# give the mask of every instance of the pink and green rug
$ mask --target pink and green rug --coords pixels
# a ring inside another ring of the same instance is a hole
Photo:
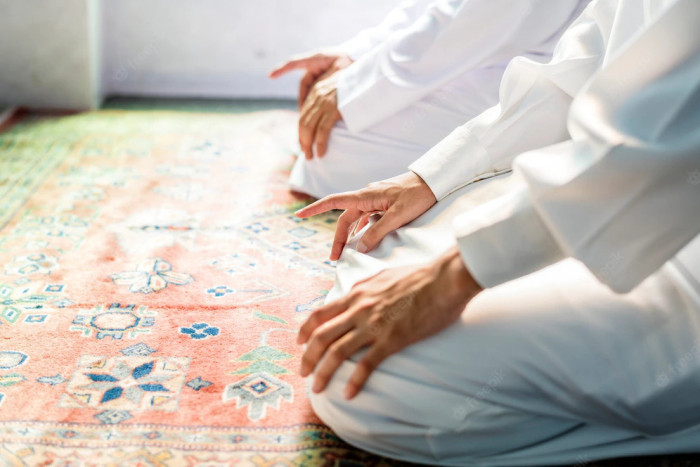
[[[292,213],[309,200],[290,194],[285,183],[292,160],[289,143],[295,140],[296,116],[292,111],[269,109],[269,105],[163,102],[122,102],[122,108],[62,117],[27,115],[0,135],[0,466],[277,466],[369,466],[400,465],[348,447],[315,417],[310,406],[304,381],[296,374],[302,349],[294,345],[296,330],[309,311],[320,305],[334,278],[334,265],[327,261],[336,216],[297,220]],[[590,463],[585,467],[687,467],[700,465],[696,455]]]
[[[305,382],[296,374],[302,349],[295,345],[296,330],[309,311],[320,305],[334,278],[334,265],[327,260],[336,216],[299,220],[292,213],[309,200],[289,194],[286,186],[296,115],[286,110],[228,113],[127,110],[103,110],[59,118],[28,115],[0,135],[0,465],[146,465],[150,466],[219,465],[283,466],[290,465],[385,465],[389,462],[349,448],[315,417],[309,404]]]

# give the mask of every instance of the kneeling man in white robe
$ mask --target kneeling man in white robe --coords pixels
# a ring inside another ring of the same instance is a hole
[[[312,313],[299,332],[299,342],[307,345],[302,362],[302,375],[313,375],[313,407],[321,418],[349,443],[386,456],[427,464],[484,466],[580,464],[599,458],[697,451],[700,441],[700,201],[700,35],[700,3],[695,0],[596,0],[563,36],[551,65],[533,65],[519,59],[503,77],[501,105],[452,134],[446,143],[424,156],[416,171],[356,192],[330,196],[301,210],[302,217],[335,208],[345,209],[331,254],[340,256],[337,281],[328,303]],[[530,133],[546,133],[544,108],[568,110],[567,140],[516,157],[513,174],[489,176],[489,164],[500,165],[521,138],[542,142]],[[375,236],[360,247],[356,239],[345,245],[351,225],[357,221],[370,224],[358,237]],[[533,118],[528,132],[517,112],[530,107]],[[442,179],[429,160],[450,168]],[[597,57],[603,57],[598,70],[590,70]],[[571,106],[565,105],[570,92],[576,93]],[[424,169],[428,184],[415,174]]]
[[[299,142],[305,157],[299,157],[290,176],[290,188],[318,197],[364,187],[367,183],[397,175],[455,128],[498,102],[498,88],[505,65],[514,57],[521,55],[540,61],[547,61],[558,38],[590,0],[458,0],[449,2],[429,0],[406,0],[378,26],[365,31],[331,51],[304,55],[291,60],[271,73],[274,78],[298,67],[306,70],[300,86]]]

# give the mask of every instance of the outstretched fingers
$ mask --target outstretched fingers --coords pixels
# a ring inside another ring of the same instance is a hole
[[[359,203],[359,195],[355,192],[347,192],[345,193],[333,194],[319,200],[295,212],[297,217],[306,218],[336,209],[351,209],[356,208]]]
[[[269,73],[269,77],[274,79],[296,69],[306,69],[314,58],[308,57],[303,57],[305,58],[292,59],[280,65],[274,69]]]

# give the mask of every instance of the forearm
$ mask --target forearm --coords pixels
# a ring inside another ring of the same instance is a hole
[[[554,3],[536,0],[466,0],[450,4],[434,2],[412,26],[398,31],[339,75],[339,108],[349,129],[357,132],[392,115],[453,79],[467,72],[492,67],[503,67],[515,56],[537,50],[547,56],[552,47],[547,38],[556,37],[579,8],[580,0],[565,0]]]
[[[442,199],[456,189],[483,177],[509,170],[515,157],[523,152],[561,142],[569,138],[566,121],[572,99],[601,65],[604,54],[600,32],[596,25],[596,15],[589,9],[563,34],[551,63],[541,64],[521,57],[512,60],[503,76],[500,88],[501,103],[458,128],[409,167],[426,181],[438,199]]]
[[[671,258],[700,232],[700,192],[690,178],[700,165],[700,109],[697,105],[697,91],[700,87],[700,40],[691,32],[700,18],[700,4],[690,0],[680,0],[613,59],[575,100],[570,115],[571,142],[522,154],[515,162],[515,175],[523,180],[520,190],[480,208],[465,213],[457,222],[457,234],[463,258],[482,286],[490,287],[527,274],[565,257],[577,258],[601,281],[617,292],[628,292]],[[651,66],[648,61],[650,54],[659,58]]]

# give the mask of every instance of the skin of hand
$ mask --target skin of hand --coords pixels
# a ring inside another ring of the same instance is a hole
[[[421,267],[388,269],[355,285],[349,294],[314,311],[302,325],[297,338],[298,344],[307,344],[302,359],[300,372],[303,377],[315,372],[312,390],[317,393],[323,390],[341,364],[361,348],[369,346],[368,351],[357,364],[345,388],[345,397],[350,400],[360,391],[371,374],[384,359],[410,345],[442,331],[457,321],[471,299],[483,289],[474,280],[460,257],[458,249],[454,247],[433,263]]]
[[[273,70],[269,73],[270,78],[277,78],[293,70],[300,69],[305,70],[305,74],[300,83],[298,102],[298,107],[301,108],[313,85],[323,76],[329,76],[353,63],[352,59],[346,55],[340,52],[329,50],[327,51],[307,53],[295,56]]]
[[[300,110],[299,127],[299,142],[307,160],[313,157],[312,147],[315,141],[316,147],[316,154],[319,158],[325,155],[330,134],[336,122],[343,119],[338,109],[336,75],[332,74],[323,75],[312,87]]]
[[[327,52],[309,53],[294,57],[271,72],[269,76],[274,79],[294,69],[304,69],[306,72],[300,83],[298,103],[300,111],[299,128],[299,143],[307,159],[311,159],[313,155],[312,146],[316,142],[316,153],[318,157],[322,157],[326,154],[328,140],[334,124],[343,117],[338,110],[337,97],[337,86],[334,76],[336,72],[350,65],[353,61],[349,56],[338,52],[329,51]]]
[[[419,176],[412,172],[407,172],[398,176],[371,184],[361,190],[331,195],[315,202],[296,212],[297,217],[306,218],[335,209],[342,209],[346,211],[339,217],[330,256],[330,260],[338,260],[351,233],[360,230],[366,226],[372,213],[384,213],[363,235],[357,248],[362,254],[374,249],[384,236],[417,218],[436,203],[436,198],[430,188]]]

